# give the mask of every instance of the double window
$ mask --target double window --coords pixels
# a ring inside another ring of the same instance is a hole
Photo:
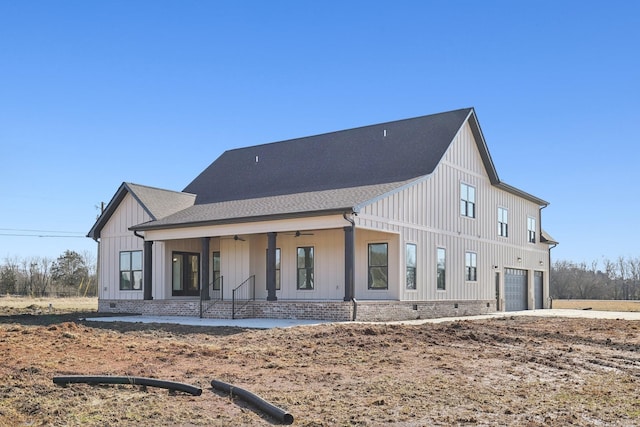
[[[199,295],[200,287],[200,276],[199,272],[200,258],[199,253],[173,252],[172,257],[172,296],[195,296]]]
[[[446,290],[446,250],[443,248],[437,248],[437,271],[436,280],[437,290]]]
[[[411,290],[415,290],[417,287],[416,281],[417,273],[417,248],[415,244],[408,243],[406,246],[406,255],[405,259],[406,267],[406,289]]]
[[[462,183],[461,182],[460,191],[460,212],[461,216],[472,218],[476,218],[476,191],[475,187]]]
[[[142,290],[142,251],[124,251],[120,253],[120,267],[119,265],[120,277],[120,290]]]
[[[381,289],[388,289],[388,243],[373,243],[368,245],[368,289],[378,290]]]
[[[477,281],[477,254],[473,252],[465,252],[465,281]]]
[[[504,208],[499,207],[497,212],[498,216],[498,236],[504,237],[508,237],[508,210]]]
[[[536,222],[535,218],[531,217],[527,217],[528,242],[531,243],[536,243]]]
[[[314,290],[314,247],[297,247],[297,289],[302,290]]]

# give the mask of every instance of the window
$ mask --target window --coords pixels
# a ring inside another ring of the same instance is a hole
[[[314,290],[314,247],[297,247],[297,289],[302,290]]]
[[[368,245],[368,289],[388,289],[388,243],[376,243]]]
[[[499,207],[498,210],[498,235],[502,237],[508,237],[508,213],[507,209]]]
[[[528,240],[529,243],[536,243],[536,222],[535,218],[529,217],[527,219]]]
[[[446,252],[444,248],[437,248],[437,290],[446,290]]]
[[[280,248],[276,248],[275,251],[276,263],[275,267],[276,275],[276,290],[280,290],[281,288],[280,273],[281,257],[281,253]],[[267,264],[268,262],[268,254],[267,256]]]
[[[195,296],[199,295],[200,288],[199,261],[199,254],[195,253],[173,252],[172,261],[172,296]]]
[[[221,263],[220,252],[215,251],[217,252],[213,252],[213,290],[218,291],[221,289]]]
[[[416,288],[416,278],[417,248],[415,244],[406,244],[406,289],[415,290]]]
[[[471,218],[475,218],[475,187],[462,183],[460,193],[461,191],[460,202],[460,211],[461,215],[467,217]]]
[[[120,253],[120,290],[142,290],[142,251],[124,251]]]
[[[477,281],[477,254],[472,252],[465,252],[465,281]]]

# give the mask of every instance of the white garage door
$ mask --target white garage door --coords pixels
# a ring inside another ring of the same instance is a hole
[[[527,281],[527,270],[511,269],[505,269],[505,311],[519,311],[528,309],[527,288],[528,290]]]

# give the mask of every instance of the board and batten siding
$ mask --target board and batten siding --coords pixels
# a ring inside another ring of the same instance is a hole
[[[344,232],[341,228],[306,232],[296,238],[293,232],[278,233],[276,237],[276,247],[280,249],[281,255],[280,273],[281,277],[281,289],[276,291],[277,299],[290,300],[342,300],[344,296]],[[266,235],[257,235],[251,241],[252,248],[251,253],[252,266],[251,271],[256,277],[256,299],[266,299],[267,295],[266,284],[266,259],[267,239]],[[297,290],[297,247],[313,246],[314,250],[314,290]],[[224,258],[224,254],[220,255]]]
[[[398,235],[397,250],[399,269],[393,277],[401,300],[487,300],[495,298],[495,273],[510,268],[543,271],[545,283],[548,275],[548,246],[539,242],[540,214],[538,205],[492,185],[486,172],[470,127],[466,123],[457,135],[440,163],[431,175],[417,180],[413,185],[366,206],[356,218],[359,228],[376,229]],[[407,290],[405,286],[405,267],[404,252],[406,243],[417,244],[417,290]],[[476,218],[468,218],[460,215],[460,186],[461,182],[476,188]],[[446,291],[436,290],[436,265],[437,247],[446,250]],[[465,254],[468,250],[477,254],[477,281],[469,282],[465,281]],[[509,233],[507,238],[498,236],[497,207],[507,208]],[[535,217],[537,224],[537,244],[527,242],[527,217]]]
[[[143,251],[143,240],[135,236],[128,228],[134,225],[151,220],[151,218],[138,202],[128,193],[103,228],[100,234],[100,260],[99,299],[143,299],[143,290],[137,291],[129,290],[120,292],[119,279],[119,257],[121,251]]]

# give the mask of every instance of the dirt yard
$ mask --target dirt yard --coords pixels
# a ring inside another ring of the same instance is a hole
[[[63,426],[139,425],[144,426],[254,426],[278,424],[253,407],[210,388],[214,378],[251,391],[292,414],[298,426],[381,426],[482,425],[557,426],[634,425],[640,424],[640,398],[638,394],[640,367],[640,323],[634,321],[519,317],[408,326],[395,325],[331,324],[284,329],[258,330],[94,322],[78,320],[96,313],[66,313],[54,308],[51,313],[29,307],[18,309],[0,308],[0,425]],[[186,383],[203,388],[201,396],[142,386],[73,384],[65,387],[53,384],[52,377],[60,375],[107,375],[148,377]]]

